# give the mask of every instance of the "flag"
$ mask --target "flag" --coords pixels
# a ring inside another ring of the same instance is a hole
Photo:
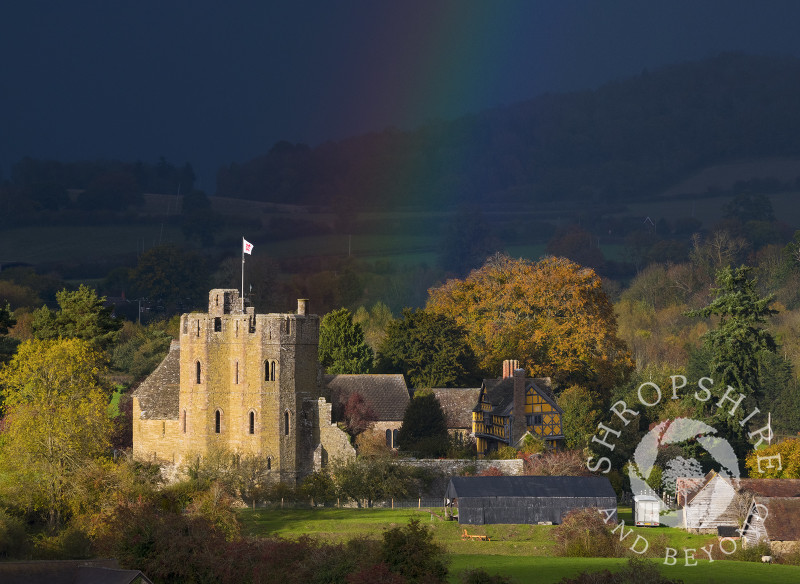
[[[252,244],[243,238],[243,253],[245,253],[249,255],[251,255],[253,247],[253,244]]]

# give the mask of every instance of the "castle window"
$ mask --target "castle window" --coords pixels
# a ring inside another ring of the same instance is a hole
[[[221,332],[221,318],[217,316],[214,320],[214,331],[217,332]]]
[[[264,380],[267,381],[271,381],[270,374],[270,364],[268,360],[267,359],[264,363]]]
[[[237,360],[235,363],[235,384],[239,384],[239,363]]]
[[[216,410],[215,413],[215,433],[219,434],[221,431],[221,414],[220,410]]]
[[[267,470],[271,470],[271,461],[272,461],[271,457],[267,457]]]
[[[201,383],[201,365],[200,361],[196,361],[196,383],[199,384]]]
[[[200,320],[197,321],[197,325],[196,336],[199,337],[200,335]]]
[[[290,432],[290,424],[289,413],[287,410],[284,415],[284,425],[285,435],[289,436]]]
[[[166,427],[165,425],[165,421],[162,421],[162,437],[165,436]]]
[[[186,433],[186,410],[183,410],[182,417],[182,432],[185,433]]]
[[[276,362],[272,361],[270,365],[270,377],[271,381],[276,381]]]
[[[249,434],[253,435],[254,433],[255,435],[255,414],[252,410],[250,413],[249,411]]]
[[[218,308],[219,302],[219,297],[217,294],[215,297],[215,304]]]

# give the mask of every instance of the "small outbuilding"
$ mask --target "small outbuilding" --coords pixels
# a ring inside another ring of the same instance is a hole
[[[504,477],[490,476],[486,477],[453,477],[448,484],[445,496],[445,505],[450,508],[451,515],[457,515],[460,524],[558,524],[569,511],[582,508],[595,508],[613,511],[612,519],[616,520],[617,497],[607,477],[541,476],[520,476]]]
[[[640,494],[633,497],[633,507],[634,521],[636,526],[649,526],[656,527],[660,525],[660,512],[663,505],[662,501],[657,496]]]

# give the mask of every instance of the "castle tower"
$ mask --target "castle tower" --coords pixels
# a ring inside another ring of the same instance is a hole
[[[298,478],[309,472],[308,466],[313,459],[313,445],[308,438],[311,421],[303,403],[317,398],[319,316],[307,314],[306,300],[299,300],[297,314],[255,314],[254,308],[246,306],[237,289],[215,289],[210,291],[208,313],[185,313],[181,319],[180,344],[180,374],[178,432],[182,457],[204,455],[218,446],[240,454],[254,454],[268,459],[271,471],[279,473],[281,482],[296,484]]]

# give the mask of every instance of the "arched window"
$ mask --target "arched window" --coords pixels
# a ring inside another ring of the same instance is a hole
[[[276,362],[272,361],[270,365],[270,380],[272,381],[276,381]]]
[[[254,433],[255,435],[255,414],[252,410],[250,413],[249,411],[249,434],[253,435]]]
[[[397,448],[398,429],[394,429],[392,432],[392,446],[393,448]]]
[[[267,381],[271,381],[270,374],[270,364],[268,360],[265,360],[264,365],[264,380]]]
[[[235,384],[239,384],[239,363],[237,360],[235,363]]]
[[[221,431],[221,414],[220,410],[216,410],[215,415],[215,433],[219,434]]]
[[[284,419],[285,433],[288,436],[290,433],[290,424],[289,413],[287,410],[284,415]]]
[[[199,384],[201,383],[201,370],[202,370],[200,361],[196,361],[196,383]]]
[[[392,434],[390,429],[387,429],[385,433],[386,446],[391,448],[392,446]]]
[[[186,410],[183,410],[182,417],[182,432],[185,433],[186,433]]]
[[[267,457],[267,470],[271,470],[271,457]]]

